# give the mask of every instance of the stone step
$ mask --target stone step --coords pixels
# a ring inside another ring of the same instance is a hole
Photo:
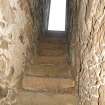
[[[15,105],[77,105],[76,103],[77,99],[76,101],[76,96],[71,94],[55,94],[51,93],[53,94],[49,93],[42,93],[38,92],[28,91],[23,90],[19,92],[16,98],[17,104]]]
[[[33,65],[30,70],[29,70],[25,73],[28,75],[32,75],[38,77],[50,77],[57,78],[55,77],[62,78],[62,77],[65,78],[72,78],[71,74],[71,70],[72,68],[68,65],[67,64],[63,65],[47,65],[49,64],[43,65],[44,64],[40,65],[42,64],[38,65]]]
[[[54,42],[57,43],[55,42],[60,43],[65,43],[66,42],[66,38],[62,38],[52,37],[43,37],[39,39],[39,42]]]
[[[64,49],[65,48],[65,44],[59,43],[60,44],[56,43],[52,42],[53,43],[49,42],[51,43],[47,42],[42,42],[44,43],[40,42],[39,44],[39,48],[50,49]]]
[[[40,48],[38,52],[39,52],[38,55],[45,56],[61,56],[65,54],[67,52],[63,49],[55,49],[51,48],[53,49],[48,49]]]
[[[25,75],[23,81],[23,89],[34,91],[35,91],[39,92],[37,91],[44,92],[52,92],[56,93],[54,92],[59,93],[70,93],[74,92],[74,88],[75,84],[74,80],[70,79],[58,78],[44,78],[40,77],[28,76]]]
[[[36,64],[66,64],[66,57],[64,56],[38,56],[37,60],[35,61],[37,61]]]
[[[57,45],[60,46],[65,46],[66,42],[65,44],[65,41],[57,40],[40,40],[39,43],[39,45],[46,44],[54,45],[54,43],[56,47]]]

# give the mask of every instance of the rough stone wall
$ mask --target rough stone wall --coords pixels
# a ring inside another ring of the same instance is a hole
[[[81,0],[80,4],[80,8],[78,20],[78,29],[80,37],[80,44],[81,50],[80,54],[81,60],[81,68],[79,72],[79,92],[80,100],[79,104],[82,105],[105,105],[105,0]]]
[[[79,70],[79,65],[80,61],[79,55],[78,51],[79,52],[77,48],[78,48],[79,44],[78,41],[77,30],[78,26],[77,28],[78,24],[77,25],[78,21],[78,14],[77,9],[78,11],[77,6],[77,2],[78,1],[74,0],[69,1],[71,0],[67,0],[67,16],[66,29],[67,43],[68,60],[68,61],[72,68],[71,67],[72,74],[74,79],[76,79],[78,68]],[[78,66],[76,66],[77,64]]]
[[[28,0],[29,4],[30,4],[30,8],[31,14],[33,21],[33,34],[34,32],[33,38],[33,42],[32,46],[34,47],[34,60],[37,56],[37,52],[38,40],[36,39],[40,38],[38,37],[42,35],[43,29],[43,1],[45,0]]]
[[[44,33],[47,29],[48,30],[49,17],[50,10],[50,6],[51,0],[43,0],[43,28],[44,26],[43,31]]]
[[[50,0],[32,0],[31,3],[31,7],[34,23],[34,32],[36,35],[35,34],[36,38],[35,38],[36,40],[39,36],[43,36],[41,35],[45,33],[44,32],[47,30],[48,24],[49,15],[50,5]]]
[[[37,39],[39,35],[43,34],[42,33],[43,27],[43,4],[44,0],[34,0],[30,1],[31,3],[31,7],[32,13],[34,24],[34,33],[36,38],[34,39]]]
[[[21,84],[21,81],[24,70],[26,70],[25,65],[30,65],[30,64],[32,60],[32,48],[33,50],[32,46],[33,38],[32,40],[33,27],[33,23],[31,14],[29,6],[29,2],[28,4],[27,0],[0,0],[0,105],[12,105],[15,101],[14,93],[15,93],[16,88],[19,88]]]
[[[77,78],[78,94],[78,105],[105,105],[105,0],[77,0],[73,3],[75,4],[74,9],[75,7],[74,16],[75,16],[73,20],[74,22],[73,29],[72,31],[75,37],[72,42],[75,43],[73,42],[77,43],[75,57],[76,55],[76,61],[75,59],[76,65]],[[79,61],[78,59],[78,55],[80,59]],[[77,30],[74,29],[78,28],[77,29]]]

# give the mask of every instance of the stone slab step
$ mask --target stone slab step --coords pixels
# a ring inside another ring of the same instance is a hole
[[[72,69],[69,65],[65,64],[66,65],[33,65],[30,70],[29,69],[26,73],[27,75],[31,75],[39,77],[51,77],[56,78],[56,77],[60,78],[64,77],[62,78],[72,78],[71,73],[71,69]]]
[[[57,78],[45,78],[30,76],[24,76],[23,83],[23,88],[27,90],[35,91],[39,91],[43,92],[41,91],[46,92],[53,92],[56,93],[54,92],[59,93],[70,93],[74,92],[74,88],[75,84],[74,80],[69,79]]]
[[[39,52],[38,55],[45,56],[60,56],[65,55],[66,51],[63,49],[55,49],[51,48],[53,49],[48,49],[40,48],[38,52]]]
[[[64,38],[50,37],[43,37],[38,40],[41,42],[54,42],[57,43],[55,42],[60,43],[65,43],[66,41],[66,39]]]
[[[67,94],[53,94],[49,93],[51,94],[47,93],[39,93],[27,91],[20,91],[17,96],[16,101],[17,99],[17,104],[14,105],[77,105],[76,102],[76,96],[75,95]]]
[[[58,43],[60,44],[56,43],[52,42],[54,43],[49,42],[51,43],[47,42],[42,42],[44,43],[40,42],[39,45],[40,48],[49,49],[64,49],[65,48],[65,44]]]
[[[64,56],[56,56],[58,57],[54,56],[38,56],[37,61],[36,59],[37,62],[35,63],[42,64],[66,64],[66,57]]]
[[[66,44],[65,41],[57,40],[48,40],[44,39],[46,40],[40,40],[39,43],[40,45],[44,44],[49,45],[62,46],[64,46]]]

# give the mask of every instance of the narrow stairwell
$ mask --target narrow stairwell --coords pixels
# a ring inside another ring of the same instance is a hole
[[[41,37],[43,38],[39,39],[38,54],[38,56],[36,60],[35,58],[35,63],[36,64],[32,65],[31,69],[26,72],[24,76],[23,83],[23,88],[25,92],[22,92],[24,93],[20,95],[26,95],[28,99],[36,96],[35,94],[37,93],[37,97],[43,97],[45,98],[44,102],[47,100],[47,103],[50,105],[57,105],[53,103],[52,103],[46,99],[49,95],[50,94],[49,100],[52,100],[51,97],[54,98],[55,96],[58,103],[62,100],[63,101],[66,99],[72,98],[66,102],[69,104],[63,104],[63,102],[62,101],[62,105],[75,105],[75,97],[74,93],[75,87],[75,83],[72,77],[70,69],[71,69],[70,65],[67,64],[66,56],[65,39],[64,37],[59,38],[55,37]],[[33,104],[30,105],[35,105],[36,101],[34,99],[35,103]],[[71,102],[69,101],[72,100]],[[28,95],[30,96],[27,96]]]

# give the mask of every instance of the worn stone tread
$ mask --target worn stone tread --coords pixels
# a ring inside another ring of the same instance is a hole
[[[17,104],[15,105],[76,105],[76,96],[75,95],[65,94],[58,94],[44,93],[39,93],[27,91],[21,91],[17,96]]]
[[[65,44],[60,44],[53,42],[55,43],[51,42],[53,43],[49,42],[51,43],[47,42],[42,42],[40,43],[39,44],[39,48],[50,49],[64,49],[65,48]]]
[[[40,91],[50,92],[54,92],[55,94],[55,92],[62,93],[70,93],[74,92],[73,89],[74,91],[75,84],[74,80],[70,79],[58,78],[45,78],[30,76],[24,76],[23,83],[23,88],[27,90]]]
[[[40,48],[39,51],[38,55],[45,56],[64,56],[65,54],[65,50],[59,49],[52,49],[54,48],[51,49],[47,48],[49,49]]]
[[[36,60],[37,62],[37,64],[66,64],[66,57],[64,56],[38,56],[38,59]]]
[[[29,75],[37,76],[42,77],[46,77],[61,78],[72,78],[71,73],[71,69],[73,68],[69,68],[71,67],[66,64],[62,65],[52,65],[44,64],[46,65],[41,64],[43,65],[33,65],[30,70],[27,71],[26,74]]]

